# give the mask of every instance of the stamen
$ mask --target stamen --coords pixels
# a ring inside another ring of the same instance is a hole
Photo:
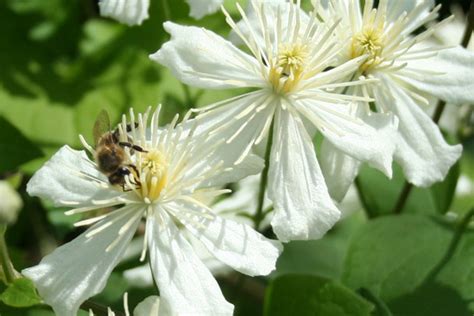
[[[92,146],[89,145],[83,136],[83,135],[80,134],[79,137],[81,143],[86,150],[90,152],[90,154],[95,155],[95,151],[92,147]]]

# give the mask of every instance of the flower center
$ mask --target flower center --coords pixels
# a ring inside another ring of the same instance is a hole
[[[275,91],[279,93],[281,92],[286,93],[291,92],[295,87],[302,77],[306,61],[309,54],[307,45],[299,43],[291,43],[289,44],[284,44],[280,45],[278,55],[270,68],[269,79]]]
[[[367,59],[360,67],[360,71],[365,72],[378,65],[382,62],[383,47],[385,40],[382,27],[376,27],[373,25],[368,25],[363,28],[359,33],[355,34],[352,38],[351,53],[351,57],[354,58],[364,55],[368,55]]]
[[[143,198],[146,198],[152,202],[159,198],[161,193],[167,182],[167,178],[168,164],[163,154],[158,150],[154,149],[144,154],[140,161],[138,169],[140,181],[139,192]]]

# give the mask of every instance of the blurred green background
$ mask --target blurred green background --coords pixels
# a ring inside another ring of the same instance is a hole
[[[96,0],[0,0],[0,138],[4,149],[0,154],[0,178],[9,180],[22,195],[24,207],[17,222],[7,233],[7,240],[16,270],[20,270],[37,262],[56,247],[80,234],[82,230],[73,228],[72,224],[77,218],[64,216],[62,211],[42,201],[28,197],[25,190],[27,180],[57,149],[66,144],[80,149],[79,133],[91,140],[94,121],[101,109],[106,109],[114,122],[132,106],[137,111],[163,103],[164,122],[188,109],[232,96],[236,91],[201,91],[183,86],[165,69],[149,60],[148,55],[156,51],[168,37],[161,25],[169,19],[179,23],[203,26],[225,36],[229,30],[220,12],[198,21],[188,17],[189,8],[183,0],[167,1],[151,0],[150,17],[141,26],[129,27],[99,16]],[[391,182],[375,171],[366,169],[360,177],[362,204],[365,211],[349,215],[322,240],[289,243],[279,261],[277,271],[268,278],[248,278],[234,274],[218,278],[226,296],[235,305],[237,315],[260,315],[265,308],[266,315],[285,315],[287,308],[294,308],[296,315],[311,315],[307,311],[317,311],[314,315],[447,315],[472,316],[474,309],[474,232],[466,233],[455,256],[438,274],[432,275],[446,250],[455,230],[456,215],[461,216],[474,205],[472,191],[454,196],[456,184],[461,176],[474,182],[474,142],[472,137],[461,137],[465,150],[462,160],[452,171],[446,181],[429,189],[416,189],[407,204],[406,216],[387,216],[396,200],[403,184],[403,178],[399,170]],[[132,307],[147,295],[157,294],[154,288],[137,288],[123,280],[121,271],[139,264],[135,258],[120,265],[113,274],[105,291],[94,300],[122,311],[122,294],[128,290]],[[0,295],[0,315],[53,315],[46,306],[18,309],[8,307]],[[443,0],[442,16],[447,16],[451,5],[458,5],[467,10],[470,0],[456,1]],[[235,0],[224,3],[231,14],[236,15]],[[452,142],[460,142],[460,135],[451,135]],[[366,214],[378,218],[369,222]],[[302,299],[312,305],[301,305]],[[449,211],[452,216],[444,216]]]

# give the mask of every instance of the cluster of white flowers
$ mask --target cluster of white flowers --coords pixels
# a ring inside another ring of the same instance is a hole
[[[123,183],[114,185],[92,157],[97,157],[96,150],[80,137],[87,152],[63,147],[36,173],[28,184],[29,194],[52,200],[56,205],[72,208],[66,214],[94,214],[76,225],[93,225],[85,233],[47,256],[36,266],[24,270],[23,274],[32,279],[46,303],[50,304],[58,315],[74,315],[83,302],[103,289],[110,274],[123,255],[139,226],[145,224],[141,261],[149,255],[151,271],[160,292],[160,314],[181,315],[231,315],[234,307],[227,302],[212,275],[196,253],[196,242],[201,243],[214,258],[237,271],[252,276],[270,274],[282,249],[280,242],[269,240],[246,224],[223,218],[209,206],[216,196],[229,192],[221,186],[260,172],[264,164],[257,154],[264,146],[268,167],[267,204],[272,203],[271,227],[280,241],[316,239],[321,237],[339,220],[341,213],[338,206],[359,171],[361,164],[366,163],[391,177],[393,160],[401,165],[408,181],[418,186],[428,186],[443,179],[461,154],[462,147],[448,145],[437,126],[423,109],[433,96],[454,104],[474,102],[474,54],[460,47],[427,46],[426,41],[443,22],[435,24],[439,9],[431,0],[380,0],[377,8],[368,0],[362,8],[358,0],[313,1],[312,12],[301,10],[300,1],[252,0],[245,11],[237,4],[242,20],[236,21],[222,9],[232,31],[229,41],[206,29],[167,22],[163,25],[172,38],[150,58],[167,67],[185,84],[205,89],[250,88],[250,92],[189,112],[178,125],[178,116],[165,128],[158,127],[159,109],[136,115],[132,110],[113,132],[124,152]],[[101,10],[130,24],[140,23],[147,16],[148,0],[122,1],[102,0]],[[211,11],[219,1],[210,1],[208,7],[191,10],[196,17]],[[314,148],[315,134],[323,139],[320,148]],[[203,2],[190,0],[191,5]]]

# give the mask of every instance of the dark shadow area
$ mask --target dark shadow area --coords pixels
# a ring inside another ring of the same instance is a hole
[[[467,308],[470,301],[464,300],[456,290],[435,281],[428,281],[411,293],[400,297],[388,303],[390,309],[394,316],[418,316],[422,315],[439,316],[472,316],[472,312]]]

